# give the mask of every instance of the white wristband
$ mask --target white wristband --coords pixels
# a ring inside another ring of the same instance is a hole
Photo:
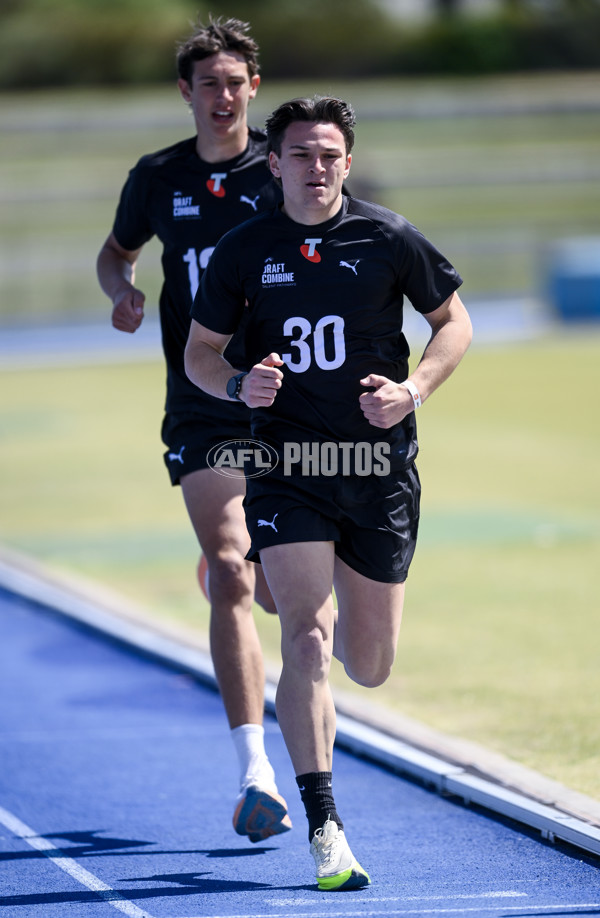
[[[406,388],[412,397],[414,404],[414,408],[416,409],[420,407],[422,403],[420,394],[418,389],[416,385],[411,381],[407,379],[400,384],[400,386]]]

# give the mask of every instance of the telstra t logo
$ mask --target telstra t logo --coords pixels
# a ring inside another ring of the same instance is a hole
[[[301,254],[308,260],[314,263],[317,263],[321,261],[321,256],[315,247],[322,242],[322,238],[306,238],[304,243],[300,248]]]
[[[213,173],[207,183],[208,190],[214,195],[221,198],[225,196],[225,189],[222,184],[222,181],[227,178],[227,173]]]

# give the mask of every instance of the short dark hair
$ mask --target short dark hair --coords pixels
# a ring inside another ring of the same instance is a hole
[[[223,19],[221,16],[214,19],[210,16],[208,25],[198,22],[193,33],[178,45],[176,59],[179,77],[191,85],[195,61],[202,60],[222,51],[237,52],[245,58],[251,78],[259,73],[258,55],[258,45],[249,34],[250,24],[234,18]]]
[[[332,97],[322,97],[316,96],[312,99],[304,98],[293,99],[280,105],[269,117],[266,122],[268,152],[273,151],[277,156],[281,155],[282,143],[285,132],[290,124],[297,122],[315,123],[320,122],[331,123],[337,126],[343,134],[347,155],[351,152],[354,142],[354,126],[356,121],[354,112],[351,106],[342,100]]]

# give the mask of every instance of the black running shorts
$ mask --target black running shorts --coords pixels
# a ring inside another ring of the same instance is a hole
[[[178,485],[182,476],[209,467],[207,457],[210,450],[221,443],[232,440],[243,440],[250,437],[250,411],[245,406],[223,402],[223,414],[202,414],[198,413],[180,414],[167,414],[163,422],[161,434],[163,442],[167,447],[164,458],[173,486]]]
[[[398,583],[405,581],[415,551],[418,528],[421,486],[415,464],[406,469],[384,477],[337,476],[333,478],[300,476],[283,480],[272,475],[247,479],[247,494],[244,502],[247,526],[251,537],[251,549],[246,557],[258,563],[260,550],[275,545],[309,541],[334,541],[336,554],[354,570],[368,578],[379,582]]]

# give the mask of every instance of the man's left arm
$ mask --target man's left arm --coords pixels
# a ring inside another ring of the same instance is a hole
[[[456,291],[438,309],[423,315],[433,331],[419,364],[409,378],[416,386],[423,402],[448,378],[458,365],[470,345],[472,338],[472,325],[467,311]]]
[[[468,312],[455,291],[441,306],[423,316],[432,328],[432,333],[418,366],[405,382],[398,384],[384,377],[373,374],[361,380],[361,384],[375,389],[360,396],[361,407],[365,416],[374,427],[388,428],[399,422],[424,401],[448,378],[461,361],[472,339],[472,327]]]

